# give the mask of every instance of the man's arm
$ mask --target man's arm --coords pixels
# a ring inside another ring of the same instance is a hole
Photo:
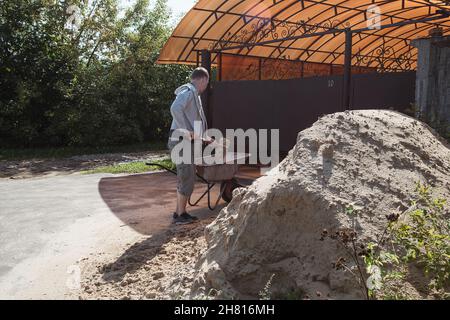
[[[192,96],[191,91],[187,90],[178,94],[170,109],[173,118],[177,128],[180,129],[188,129],[189,125],[186,123],[186,119],[184,115],[184,111],[186,107],[190,102],[191,98],[192,100]]]

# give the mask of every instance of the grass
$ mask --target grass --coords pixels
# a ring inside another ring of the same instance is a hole
[[[0,160],[18,160],[41,159],[54,159],[65,158],[74,156],[98,154],[117,153],[128,153],[152,151],[166,150],[167,148],[166,143],[162,142],[156,142],[154,143],[144,143],[128,145],[118,146],[90,147],[72,147],[50,148],[17,149],[0,149]]]
[[[129,174],[133,174],[149,172],[159,170],[162,168],[155,166],[147,166],[144,161],[139,161],[135,162],[124,163],[115,165],[106,166],[82,172],[84,174],[108,173],[115,174],[123,174],[121,173]],[[170,159],[165,159],[161,160],[156,160],[151,162],[160,164],[170,169],[175,170],[175,166]]]

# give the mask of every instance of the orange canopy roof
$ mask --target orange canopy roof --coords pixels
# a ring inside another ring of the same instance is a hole
[[[158,64],[196,64],[198,60],[198,51],[206,49],[213,52],[212,59],[213,65],[218,63],[217,52],[269,58],[273,58],[335,64],[344,64],[345,34],[339,31],[349,28],[353,30],[367,28],[368,24],[379,20],[382,26],[435,16],[440,16],[436,20],[378,29],[364,30],[353,35],[353,65],[376,67],[381,63],[387,63],[394,68],[396,64],[409,64],[410,68],[415,68],[416,51],[410,44],[410,40],[427,36],[430,30],[438,26],[443,29],[444,34],[450,34],[450,18],[438,15],[442,10],[450,12],[450,1],[428,0],[374,0],[368,1],[352,0],[199,0],[180,22],[160,53]],[[297,37],[297,39],[278,41],[289,37]],[[330,31],[337,33],[325,34]]]

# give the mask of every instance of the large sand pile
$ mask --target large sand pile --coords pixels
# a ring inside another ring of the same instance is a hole
[[[425,124],[395,112],[374,110],[339,113],[323,117],[310,128],[300,133],[295,147],[282,163],[247,189],[237,189],[233,200],[206,229],[208,249],[197,264],[198,270],[191,295],[194,299],[219,289],[219,298],[255,298],[273,274],[272,292],[277,297],[302,296],[332,298],[363,298],[361,291],[350,274],[332,269],[332,263],[344,254],[341,246],[334,240],[320,241],[322,229],[333,230],[354,227],[363,241],[374,240],[386,225],[385,215],[407,207],[417,181],[425,182],[434,186],[434,193],[450,200],[450,148],[437,138]],[[351,218],[343,211],[352,203],[357,207],[362,208],[354,226]]]

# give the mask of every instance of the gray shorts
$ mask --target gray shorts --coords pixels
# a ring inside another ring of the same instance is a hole
[[[196,171],[195,166],[193,163],[193,154],[191,160],[192,160],[190,164],[182,164],[176,165],[177,173],[177,192],[187,197],[191,196],[193,192],[196,178]],[[172,152],[172,150],[179,142],[169,140],[168,145],[170,152]]]

